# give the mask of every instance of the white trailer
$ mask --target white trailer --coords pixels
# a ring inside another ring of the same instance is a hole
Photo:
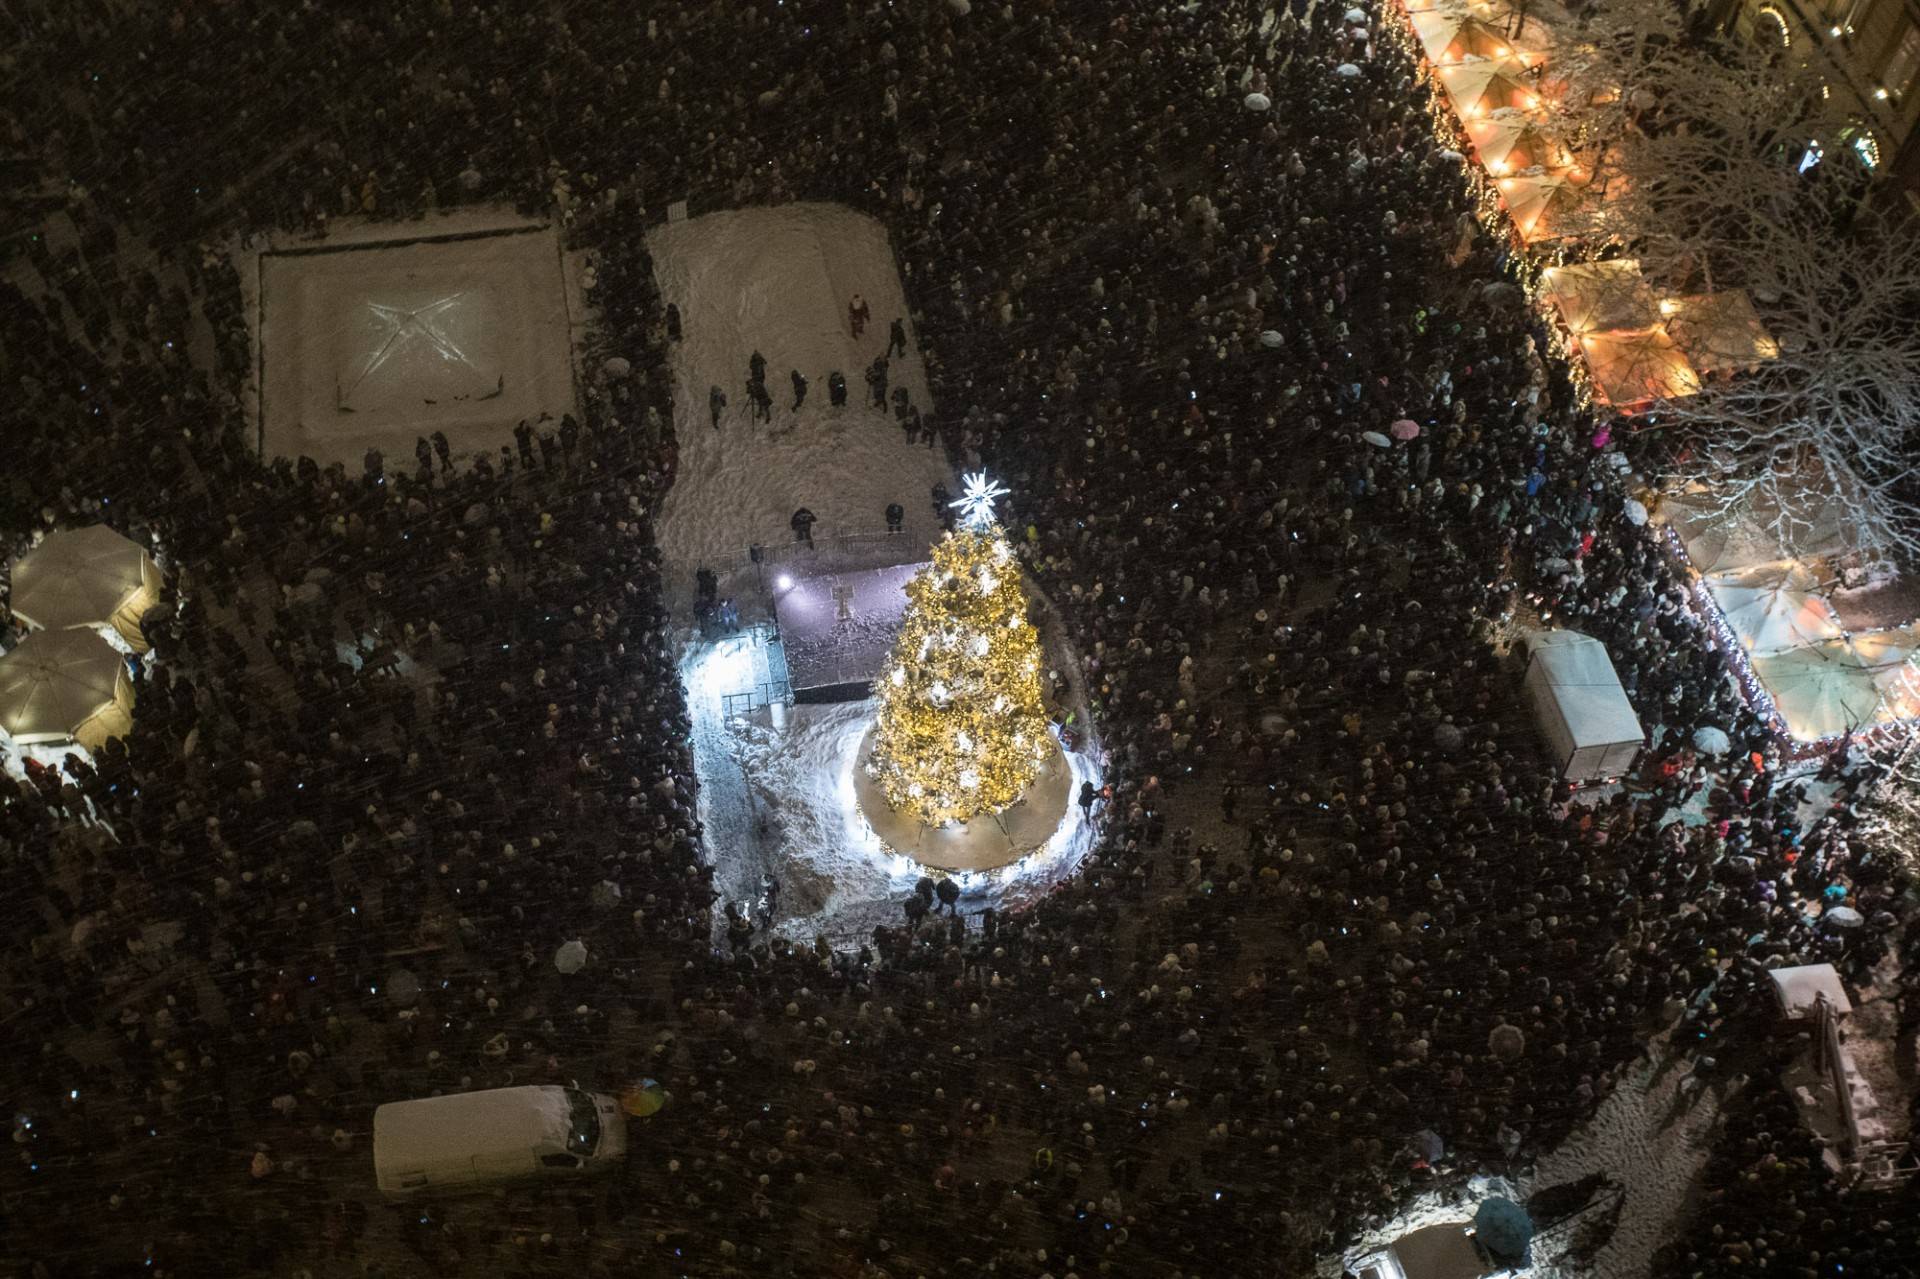
[[[1590,636],[1565,629],[1534,633],[1525,641],[1529,657],[1525,683],[1539,727],[1562,777],[1578,785],[1615,779],[1629,772],[1644,744],[1644,732],[1603,644]]]

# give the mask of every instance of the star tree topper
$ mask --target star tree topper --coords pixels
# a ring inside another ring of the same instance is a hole
[[[963,495],[958,499],[950,502],[949,506],[959,511],[961,526],[970,530],[983,531],[992,527],[995,522],[993,503],[996,498],[1007,494],[1010,490],[996,482],[990,481],[984,471],[963,474]]]

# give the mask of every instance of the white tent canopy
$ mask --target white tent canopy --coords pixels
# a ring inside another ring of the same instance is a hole
[[[1644,732],[1602,642],[1578,632],[1557,630],[1534,634],[1528,640],[1530,659],[1525,680],[1538,722],[1563,776],[1572,781],[1583,782],[1618,776],[1630,768],[1644,742]]]
[[[74,742],[91,751],[96,750],[109,738],[124,735],[131,727],[133,692],[122,655],[97,634],[84,628],[33,632],[0,660],[0,731],[21,745]]]
[[[1876,721],[1883,699],[1878,680],[1880,668],[1848,640],[1840,639],[1754,658],[1753,673],[1766,688],[1792,737],[1805,742],[1838,736]]]
[[[1783,560],[1737,573],[1709,576],[1705,583],[1735,636],[1748,651],[1759,656],[1842,638],[1844,631],[1811,572],[1796,561]]]
[[[35,629],[54,630],[110,624],[136,652],[148,647],[139,625],[141,617],[159,601],[163,578],[153,560],[140,546],[104,524],[55,532],[13,562],[11,606],[14,615]]]

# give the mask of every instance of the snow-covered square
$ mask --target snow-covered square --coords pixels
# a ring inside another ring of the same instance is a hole
[[[418,437],[440,430],[459,454],[511,444],[516,422],[571,411],[573,390],[568,303],[559,241],[552,228],[535,225],[427,239],[392,226],[392,238],[268,250],[259,256],[259,331],[261,444],[264,456],[305,457],[357,466],[368,448],[404,461]]]
[[[872,406],[866,371],[888,349],[891,323],[898,318],[906,328],[907,352],[888,359],[889,391],[904,386],[920,414],[934,411],[898,272],[884,227],[855,211],[823,204],[794,204],[716,213],[661,227],[647,240],[664,303],[678,307],[684,337],[672,347],[675,425],[679,448],[678,475],[658,516],[658,538],[669,565],[689,573],[701,563],[720,569],[738,562],[749,545],[791,542],[790,518],[802,506],[814,512],[814,541],[885,530],[885,507],[897,501],[905,511],[904,531],[885,552],[885,562],[919,561],[939,528],[928,499],[934,483],[953,483],[942,452],[908,437],[891,410]],[[750,360],[756,351],[765,359],[765,382],[773,398],[771,422],[755,422],[747,390]],[[853,297],[864,298],[870,318],[856,338],[847,313]],[[838,371],[848,384],[845,407],[830,404],[829,378]],[[717,429],[712,423],[709,394],[716,386],[727,399]],[[794,371],[808,381],[804,403],[794,411]]]

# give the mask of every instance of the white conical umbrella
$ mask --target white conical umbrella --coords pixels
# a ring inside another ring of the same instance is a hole
[[[22,744],[75,742],[89,750],[97,750],[107,739],[129,732],[134,698],[124,661],[113,647],[90,629],[34,631],[0,660],[0,731]]]
[[[1798,740],[1809,741],[1838,736],[1874,721],[1883,699],[1876,681],[1876,668],[1846,639],[1756,657],[1753,663],[1754,674],[1767,689],[1791,736]]]
[[[1818,584],[1808,570],[1794,562],[1784,561],[1746,573],[1706,578],[1706,584],[1732,632],[1749,652],[1764,655],[1841,638],[1844,634],[1832,609],[1818,591]]]
[[[103,524],[56,532],[13,562],[11,607],[16,616],[36,629],[54,630],[105,624],[113,626],[136,651],[148,647],[139,627],[140,617],[158,602],[163,581],[156,565],[140,546]]]
[[[1244,105],[1247,110],[1258,113],[1268,111],[1271,106],[1271,100],[1267,95],[1257,92],[1246,94]]]
[[[573,974],[579,972],[587,964],[588,952],[583,941],[576,939],[562,944],[555,952],[554,963],[557,970],[563,974]]]

